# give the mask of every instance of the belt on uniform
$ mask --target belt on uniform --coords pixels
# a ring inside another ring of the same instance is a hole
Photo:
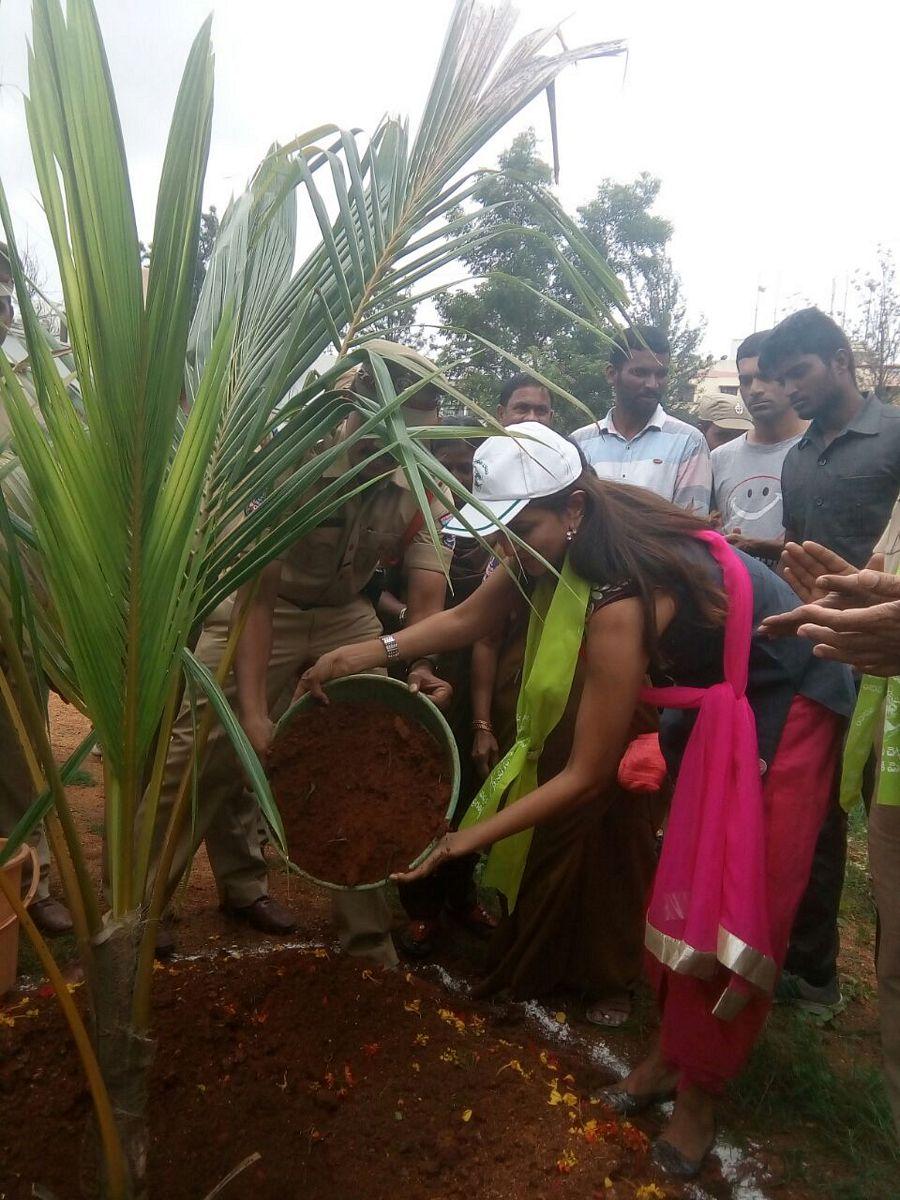
[[[301,603],[292,598],[279,593],[278,599],[304,612],[322,609],[338,609],[344,607],[357,599],[365,599],[366,597],[360,592],[341,604],[335,604],[320,602],[307,604]]]

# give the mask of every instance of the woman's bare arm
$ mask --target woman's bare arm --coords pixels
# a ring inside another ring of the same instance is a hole
[[[626,598],[600,609],[589,622],[586,643],[586,677],[577,715],[572,747],[566,766],[555,777],[489,819],[444,837],[428,860],[414,871],[397,877],[404,883],[429,875],[441,861],[486,849],[499,840],[545,822],[592,799],[610,783],[615,776],[648,667],[648,658],[644,646],[644,622],[640,601]],[[661,633],[674,615],[674,603],[666,596],[657,602],[657,626]]]
[[[465,601],[457,607],[436,614],[394,634],[402,659],[407,662],[413,662],[423,656],[455,650],[470,645],[479,638],[491,634],[501,626],[510,610],[521,599],[516,582],[506,570],[498,569]],[[301,678],[296,696],[309,692],[324,701],[323,685],[329,680],[385,666],[386,660],[385,647],[379,638],[355,645],[341,647],[322,656]]]

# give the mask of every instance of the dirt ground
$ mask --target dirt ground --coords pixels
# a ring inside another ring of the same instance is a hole
[[[395,1105],[386,1116],[363,1090],[352,1092],[355,1103],[316,1122],[315,1108],[332,1100],[309,1098],[341,1055],[357,1054],[350,1072],[372,1070],[384,1089],[397,1082],[393,1072],[375,1071],[359,1046],[333,1045],[340,1029],[326,1021],[313,1039],[325,1056],[318,1067],[298,1042],[286,1041],[278,1061],[290,1079],[293,1061],[305,1082],[293,1097],[303,1148],[304,1195],[342,1200],[389,1195],[391,1181],[415,1198],[476,1194],[514,1200],[555,1195],[652,1199],[659,1196],[732,1197],[736,1200],[900,1197],[900,1161],[894,1157],[886,1107],[878,1079],[878,1041],[872,960],[874,924],[868,895],[864,841],[853,838],[843,928],[842,978],[848,1006],[828,1027],[815,1026],[793,1014],[777,1012],[747,1074],[724,1105],[719,1151],[698,1185],[683,1193],[657,1180],[655,1193],[637,1155],[611,1137],[581,1165],[586,1143],[570,1141],[571,1111],[560,1128],[544,1119],[558,1107],[536,1093],[553,1079],[539,1056],[565,1054],[580,1127],[597,1115],[587,1107],[591,1083],[621,1073],[636,1056],[653,1022],[651,999],[644,995],[624,1030],[602,1034],[584,1022],[579,1007],[561,996],[541,1005],[465,1009],[487,1021],[491,1053],[480,1052],[492,1066],[501,1052],[522,1065],[503,1072],[519,1081],[511,1091],[494,1092],[490,1075],[471,1059],[464,1081],[474,1099],[467,1103],[462,1090],[428,1069],[434,1101],[423,1124],[402,1125]],[[301,926],[291,942],[306,943],[306,950],[268,956],[269,990],[281,996],[277,1019],[287,1025],[303,1020],[276,973],[286,971],[307,990],[317,971],[316,987],[360,995],[362,965],[314,957],[332,946],[328,895],[275,868],[271,873],[271,892],[296,912]],[[448,929],[438,962],[409,975],[397,972],[377,989],[391,1004],[371,1009],[365,1045],[401,1038],[406,1004],[419,1000],[437,1024],[428,1037],[454,1051],[453,1027],[435,1015],[444,1003],[464,1006],[465,983],[477,968],[478,946]],[[165,1053],[175,988],[188,1002],[210,1053],[196,1061],[179,1046],[179,1085],[169,1082],[171,1114],[190,1108],[191,1119],[210,1104],[206,1093],[189,1094],[210,1056],[223,1055],[211,990],[224,988],[246,1007],[254,997],[242,991],[240,959],[224,958],[215,972],[181,978],[187,962],[158,977],[160,1053]],[[264,950],[279,944],[227,919],[218,909],[215,885],[202,849],[179,896],[174,931],[181,956]],[[391,1170],[378,1184],[377,1170],[363,1190],[340,1165],[356,1154],[370,1171],[366,1147],[379,1132],[374,1126],[357,1146],[351,1112],[368,1121],[397,1121]],[[89,756],[84,769],[94,781],[71,789],[73,807],[93,871],[99,876],[102,839],[102,772],[98,760]],[[59,759],[64,760],[86,733],[80,714],[55,700],[51,708],[52,732]],[[256,1163],[252,1186],[233,1184],[225,1195],[286,1195],[262,1186],[267,1173]],[[210,1162],[207,1190],[242,1156],[231,1143],[227,1155],[214,1156],[218,1177]],[[197,1179],[181,1192],[159,1179],[167,1200],[198,1200],[206,1194]],[[508,1166],[522,1157],[518,1142],[536,1149],[520,1175]],[[390,1053],[409,1075],[410,1047],[398,1043]],[[233,1106],[243,1090],[233,1073],[227,1102]],[[660,1121],[651,1119],[637,1126],[651,1138]],[[452,1132],[452,1148],[437,1136],[445,1124]],[[521,1109],[519,1122],[506,1099],[514,1094]],[[529,1072],[534,1088],[515,1090]],[[42,1007],[40,1023],[59,1021]],[[0,1187],[0,1198],[27,1195]],[[265,1111],[250,1090],[253,1112]],[[305,973],[298,962],[312,963],[316,971]],[[33,960],[26,949],[22,956],[26,971]],[[461,1120],[469,1107],[477,1117]]]

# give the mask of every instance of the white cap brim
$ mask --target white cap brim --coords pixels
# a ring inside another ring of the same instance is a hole
[[[477,535],[484,537],[495,533],[501,530],[519,514],[530,502],[530,498],[506,500],[482,501],[479,507],[469,504],[461,508],[459,517],[453,517],[442,525],[442,532],[461,538],[473,538]]]

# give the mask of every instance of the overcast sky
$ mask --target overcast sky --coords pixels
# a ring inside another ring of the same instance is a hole
[[[570,209],[588,199],[604,176],[626,182],[644,169],[662,177],[658,212],[674,223],[673,255],[692,315],[707,318],[707,350],[720,356],[752,328],[757,297],[760,328],[807,297],[828,309],[834,292],[841,308],[848,275],[873,264],[879,242],[900,253],[900,169],[896,152],[897,62],[900,19],[893,5],[867,0],[838,4],[830,0],[681,0],[519,0],[520,31],[562,20],[568,44],[625,37],[629,59],[589,62],[565,73],[557,85],[561,151],[561,198]],[[97,0],[125,130],[141,237],[150,238],[158,174],[174,97],[190,42],[206,13],[215,11],[216,109],[205,201],[223,209],[232,191],[240,189],[269,144],[326,121],[371,129],[384,111],[416,115],[424,99],[452,0],[346,0],[336,5],[278,0]],[[29,0],[3,0],[0,4],[0,166],[21,239],[46,259],[50,255],[35,194],[21,106]],[[479,165],[490,165],[515,132],[533,123],[548,154],[546,103],[539,99],[485,152]]]

